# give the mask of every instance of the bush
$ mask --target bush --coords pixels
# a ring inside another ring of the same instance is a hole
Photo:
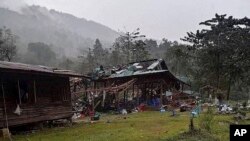
[[[242,104],[243,108],[246,108],[247,104],[247,101],[244,101]]]
[[[200,128],[203,129],[208,130],[206,131],[211,132],[213,124],[214,124],[214,112],[212,108],[210,107],[209,106],[207,112],[204,113],[201,117],[199,123]]]
[[[242,110],[239,110],[238,113],[243,116],[246,116],[247,114],[247,112]]]

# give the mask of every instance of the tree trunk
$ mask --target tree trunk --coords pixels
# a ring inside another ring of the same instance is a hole
[[[227,93],[227,102],[229,99],[230,94],[231,86],[232,77],[230,76],[228,88]]]

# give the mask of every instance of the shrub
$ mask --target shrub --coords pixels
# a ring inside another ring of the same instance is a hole
[[[247,104],[247,101],[244,101],[242,104],[243,108],[246,108]]]
[[[209,106],[207,112],[204,113],[200,118],[199,125],[201,129],[204,129],[208,131],[209,132],[211,132],[213,124],[214,124],[214,112],[212,108],[210,107]]]

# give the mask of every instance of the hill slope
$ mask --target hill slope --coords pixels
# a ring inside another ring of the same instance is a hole
[[[81,18],[78,18],[72,15],[60,12],[53,10],[49,10],[46,8],[38,6],[31,6],[23,8],[20,12],[11,11],[5,8],[0,8],[0,27],[6,26],[6,27],[11,29],[15,34],[19,36],[19,45],[23,47],[18,51],[23,51],[27,46],[28,42],[43,42],[48,44],[52,44],[54,50],[61,54],[65,54],[68,56],[76,56],[80,49],[86,49],[92,46],[93,43],[96,38],[100,39],[104,45],[104,47],[109,47],[114,40],[118,35],[115,31],[105,26],[98,23]]]

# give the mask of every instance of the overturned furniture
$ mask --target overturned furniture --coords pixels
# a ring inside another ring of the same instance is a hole
[[[71,95],[70,90],[69,77],[83,77],[82,75],[49,67],[29,65],[20,63],[15,63],[0,61],[0,128],[25,124],[45,121],[66,118],[64,119],[71,118],[72,114]]]

